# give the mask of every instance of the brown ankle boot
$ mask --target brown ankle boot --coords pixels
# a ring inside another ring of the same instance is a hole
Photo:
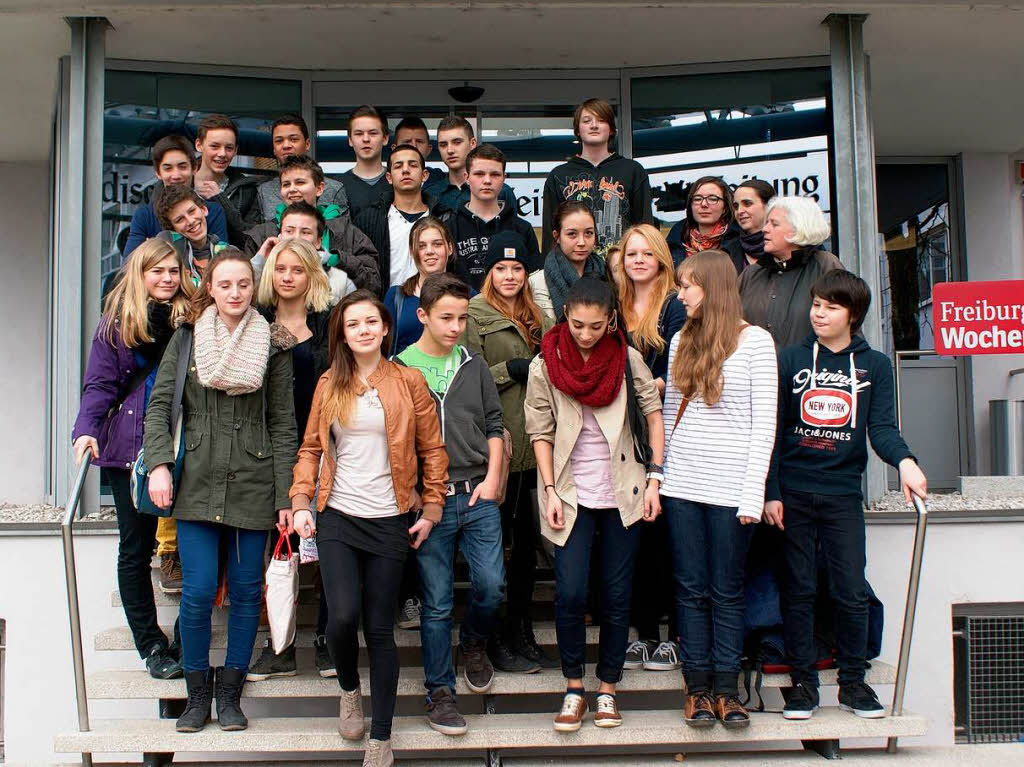
[[[710,727],[715,723],[716,719],[711,696],[708,692],[703,690],[687,695],[684,706],[684,717],[687,724],[693,727]]]
[[[715,713],[724,726],[729,729],[747,727],[750,722],[749,714],[735,695],[727,694],[718,694],[715,701]]]

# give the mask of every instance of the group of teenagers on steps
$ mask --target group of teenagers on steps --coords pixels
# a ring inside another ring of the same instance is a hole
[[[204,119],[195,143],[171,136],[154,145],[154,167],[163,187],[133,220],[122,268],[109,284],[90,356],[73,441],[76,458],[102,466],[118,509],[118,586],[137,649],[156,679],[185,678],[189,698],[176,729],[193,733],[208,724],[214,702],[222,729],[246,729],[240,702],[243,684],[296,672],[294,647],[251,661],[260,621],[263,575],[271,531],[316,540],[322,584],[315,661],[318,672],[340,681],[340,736],[357,741],[366,735],[358,661],[360,622],[369,654],[371,715],[363,765],[393,765],[391,734],[399,672],[395,626],[420,626],[428,725],[454,737],[468,728],[456,705],[452,639],[456,551],[468,564],[470,592],[457,638],[465,688],[485,694],[495,675],[561,667],[567,691],[552,726],[562,732],[578,730],[590,709],[599,728],[623,724],[615,693],[624,668],[683,669],[684,721],[695,727],[750,724],[737,690],[743,650],[745,565],[754,530],[776,529],[786,652],[794,670],[784,717],[807,719],[819,705],[814,626],[819,556],[825,560],[835,613],[841,706],[868,718],[885,712],[865,680],[868,604],[862,483],[868,445],[898,470],[904,494],[926,495],[926,479],[895,426],[891,363],[857,334],[872,299],[867,285],[821,248],[830,228],[813,199],[775,196],[771,186],[755,179],[733,189],[718,177],[700,178],[688,188],[686,219],[665,237],[654,225],[649,182],[640,165],[611,152],[615,118],[608,103],[592,99],[578,107],[573,123],[582,153],[553,171],[545,187],[545,258],[504,181],[504,157],[457,117],[442,122],[436,140],[449,173],[428,169],[429,134],[415,118],[400,122],[385,169],[380,162],[389,127],[376,108],[359,108],[348,125],[358,165],[334,182],[308,157],[309,133],[299,118],[281,118],[271,132],[280,178],[255,184],[231,168],[238,132],[226,117]],[[170,640],[158,625],[149,572],[159,518],[134,509],[129,470],[143,448],[152,503],[171,512],[181,572],[180,616]],[[531,612],[539,556],[554,562],[557,659],[535,641]],[[210,667],[211,614],[222,578],[230,598],[224,666]],[[586,188],[621,192],[618,239],[598,237],[599,194],[571,195]],[[585,692],[586,624],[590,615],[600,627],[595,696]],[[184,454],[178,462],[171,418],[177,373],[183,363]]]

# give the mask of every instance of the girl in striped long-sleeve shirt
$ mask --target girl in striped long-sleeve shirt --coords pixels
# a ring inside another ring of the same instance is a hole
[[[744,564],[753,524],[761,519],[766,478],[774,443],[777,396],[777,370],[774,343],[768,331],[743,323],[735,269],[726,253],[721,251],[705,251],[689,257],[678,267],[679,297],[687,308],[688,322],[671,342],[665,404],[666,449],[665,478],[661,491],[671,539],[682,662],[688,693],[683,715],[691,726],[712,726],[717,719],[729,728],[749,725],[749,717],[738,699],[737,683],[742,649]]]

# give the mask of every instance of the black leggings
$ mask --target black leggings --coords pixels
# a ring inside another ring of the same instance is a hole
[[[511,540],[507,577],[507,614],[510,621],[530,620],[536,577],[538,549],[540,545],[539,524],[531,494],[536,485],[536,469],[510,473],[505,500],[501,507],[505,540]]]
[[[357,630],[361,616],[370,662],[370,691],[372,715],[370,739],[389,740],[396,702],[399,667],[398,653],[394,638],[394,617],[402,576],[404,561],[394,558],[389,558],[356,548],[336,539],[318,539],[319,558],[324,591],[328,604],[326,635],[329,650],[337,668],[339,681],[343,690],[351,691],[359,687]]]

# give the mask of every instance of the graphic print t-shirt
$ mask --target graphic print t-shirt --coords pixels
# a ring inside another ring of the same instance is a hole
[[[446,393],[461,359],[461,349],[457,343],[448,356],[438,357],[426,354],[419,349],[416,344],[412,344],[398,355],[398,359],[408,366],[419,370],[431,390],[442,397]]]

